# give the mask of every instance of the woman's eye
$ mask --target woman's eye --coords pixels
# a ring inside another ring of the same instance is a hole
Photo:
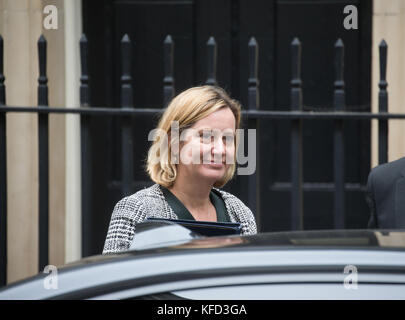
[[[224,136],[223,138],[226,143],[232,143],[234,141],[234,137],[231,135],[227,135],[229,136]]]
[[[201,139],[204,143],[210,143],[212,138],[212,137],[211,133],[203,132],[205,133],[201,133],[200,135]]]

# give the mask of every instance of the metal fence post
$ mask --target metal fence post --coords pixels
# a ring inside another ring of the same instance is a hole
[[[336,119],[334,122],[334,179],[335,183],[334,202],[334,225],[335,229],[343,229],[345,226],[345,166],[344,162],[345,158],[343,130],[343,119]],[[338,39],[335,45],[335,69],[336,79],[334,83],[334,111],[345,111],[345,93],[344,88],[345,84],[343,79],[344,69],[344,45],[341,39]]]
[[[7,172],[6,141],[6,112],[0,112],[0,286],[3,286],[7,284]],[[0,106],[4,106],[6,101],[5,92],[5,87],[4,83],[5,79],[3,72],[3,39],[0,34]]]
[[[388,84],[386,80],[387,58],[387,51],[388,47],[386,41],[382,40],[379,46],[380,73],[379,90],[379,101],[378,99],[379,107],[379,112],[384,113],[388,112],[388,95],[387,88]],[[388,162],[388,120],[384,119],[379,119],[379,141],[378,147],[379,153],[379,164],[382,164]]]
[[[129,196],[132,192],[133,170],[133,143],[131,121],[131,116],[122,117],[122,192],[123,196]],[[133,98],[131,80],[131,42],[128,35],[126,33],[121,40],[122,67],[121,86],[121,109],[133,108]]]
[[[258,45],[256,40],[253,36],[248,43],[248,61],[249,67],[248,90],[248,110],[258,110],[260,102],[259,96],[258,61]],[[256,160],[256,171],[252,174],[248,176],[248,203],[255,216],[258,229],[259,231],[261,227],[260,216],[260,153],[257,152],[258,148],[257,146],[255,156]],[[248,128],[252,128],[256,129],[256,144],[260,147],[259,118],[248,118]]]
[[[303,230],[303,192],[302,187],[303,165],[302,140],[302,119],[293,119],[291,122],[291,172],[292,188],[291,192],[292,204],[292,230]],[[292,60],[292,70],[291,91],[291,111],[302,111],[303,101],[302,102],[301,75],[301,44],[298,38],[294,38],[291,44]]]
[[[91,186],[92,180],[92,144],[90,130],[90,116],[85,114],[80,114],[81,142],[81,198],[81,221],[82,225],[81,227],[82,243],[81,247],[82,251],[81,256],[85,257],[90,255],[90,245],[92,234],[91,217],[92,209],[92,190]],[[86,36],[83,34],[80,39],[80,59],[81,63],[80,92],[80,103],[81,107],[89,107],[90,103],[90,97],[88,69],[88,42]]]
[[[39,271],[42,271],[45,266],[48,265],[49,257],[49,136],[48,113],[38,113],[38,122],[39,166]],[[47,84],[48,80],[46,74],[46,68],[47,54],[46,56],[47,43],[45,38],[42,34],[38,41],[39,72],[38,83],[38,106],[48,106],[48,88]]]

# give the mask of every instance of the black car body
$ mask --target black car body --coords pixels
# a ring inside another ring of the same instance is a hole
[[[405,299],[405,230],[325,230],[321,231],[306,231],[265,233],[249,236],[192,237],[178,241],[149,245],[117,254],[88,257],[77,262],[65,265],[57,270],[57,288],[46,288],[45,283],[50,274],[42,273],[30,278],[7,286],[0,291],[0,299],[215,299],[224,300],[299,299]]]

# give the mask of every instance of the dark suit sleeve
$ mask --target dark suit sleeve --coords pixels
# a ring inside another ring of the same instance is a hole
[[[376,215],[375,197],[374,192],[374,181],[373,171],[371,171],[368,177],[367,187],[366,194],[366,201],[370,209],[370,217],[368,223],[368,228],[378,228],[378,223]]]

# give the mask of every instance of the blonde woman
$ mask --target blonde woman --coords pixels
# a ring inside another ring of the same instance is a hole
[[[230,98],[222,88],[211,86],[202,86],[188,89],[174,98],[164,112],[154,133],[154,140],[148,154],[147,171],[151,179],[155,184],[119,201],[113,211],[104,247],[103,254],[121,251],[128,249],[136,231],[136,224],[150,217],[173,219],[185,219],[201,221],[240,222],[244,236],[257,233],[256,222],[251,210],[240,200],[230,193],[220,190],[233,176],[235,171],[236,139],[236,131],[240,125],[240,106],[238,102]]]

